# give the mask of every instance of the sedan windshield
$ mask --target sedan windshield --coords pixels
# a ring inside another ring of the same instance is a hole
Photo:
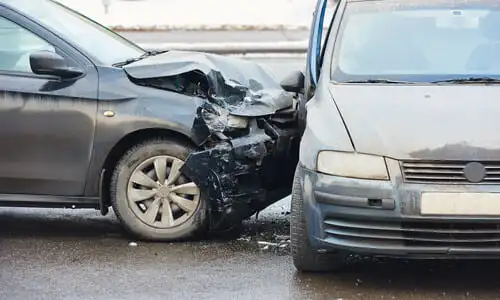
[[[334,55],[332,73],[333,80],[337,82],[364,82],[368,83],[379,82],[419,82],[450,83],[483,82],[492,83],[499,82],[500,76],[500,1],[484,0],[458,0],[452,1],[424,0],[409,1],[405,0],[387,0],[381,1],[349,2],[345,10]]]
[[[110,65],[134,58],[138,57],[144,54],[144,50],[116,34],[110,30],[63,6],[49,0],[2,0],[4,2],[32,18],[71,43],[75,45],[92,58],[105,65]]]

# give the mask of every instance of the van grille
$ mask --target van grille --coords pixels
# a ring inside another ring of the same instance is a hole
[[[401,244],[406,246],[427,247],[452,247],[456,248],[465,247],[471,249],[479,249],[487,247],[491,247],[496,248],[500,247],[500,226],[498,222],[490,223],[482,223],[426,222],[416,221],[410,222],[402,221],[398,222],[368,221],[352,220],[333,218],[328,218],[324,220],[324,232],[326,239],[330,238],[338,242],[349,243],[363,242],[368,243],[373,246],[385,246]]]
[[[469,162],[463,161],[428,162],[418,161],[407,161],[402,163],[402,169],[405,182],[424,183],[458,184],[470,184],[473,183],[466,178],[464,170]],[[485,176],[481,181],[474,184],[500,184],[500,162],[493,162],[480,162],[484,167],[486,171]]]

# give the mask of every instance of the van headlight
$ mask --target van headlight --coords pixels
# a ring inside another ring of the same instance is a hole
[[[363,179],[386,180],[390,179],[386,163],[384,158],[380,156],[362,154],[346,152],[328,151],[320,151],[317,160],[317,172],[338,176]]]

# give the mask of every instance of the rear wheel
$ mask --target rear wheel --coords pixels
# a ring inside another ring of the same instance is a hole
[[[310,245],[308,233],[306,227],[306,222],[304,214],[303,196],[300,182],[301,170],[299,166],[297,167],[293,184],[291,204],[291,224],[290,228],[291,242],[291,249],[293,262],[297,270],[305,272],[322,272],[338,270],[346,266],[346,262],[347,254],[335,252],[333,253],[319,253]]]
[[[193,181],[182,174],[180,170],[189,154],[194,149],[175,141],[163,139],[144,142],[130,149],[122,158],[112,177],[111,188],[112,205],[119,219],[127,230],[138,237],[149,240],[166,241],[189,238],[206,229],[207,203],[199,188]]]

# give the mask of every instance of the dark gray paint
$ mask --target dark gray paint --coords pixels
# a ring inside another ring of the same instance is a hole
[[[19,78],[6,75],[0,75],[0,87],[3,91],[0,98],[0,138],[2,145],[0,152],[0,193],[17,193],[21,191],[30,194],[52,194],[73,196],[82,195],[89,162],[91,158],[92,144],[94,136],[97,102],[93,99],[83,99],[74,96],[81,86],[93,81],[79,82],[65,88],[55,87],[57,93],[43,93],[44,86],[51,84],[51,80],[25,77]],[[97,81],[94,76],[93,84],[97,87]],[[93,96],[97,96],[96,89]]]
[[[99,72],[101,80],[105,82],[112,82],[116,84],[101,84],[99,91],[100,99],[98,108],[96,133],[89,175],[87,181],[86,196],[93,196],[99,194],[99,177],[106,159],[110,152],[117,143],[131,134],[142,130],[159,129],[172,131],[180,134],[190,141],[193,137],[191,130],[193,125],[196,109],[204,100],[180,94],[136,85],[131,83],[123,70],[114,68],[100,67]],[[104,112],[109,110],[115,112],[115,117],[111,118],[104,116]]]
[[[0,74],[0,126],[0,138],[7,143],[0,150],[0,204],[28,206],[68,206],[100,208],[102,213],[107,213],[110,178],[119,160],[126,150],[146,138],[171,137],[191,145],[195,150],[188,159],[183,171],[197,177],[192,179],[201,185],[208,178],[203,174],[211,172],[214,182],[223,184],[205,186],[211,207],[217,216],[212,215],[212,221],[221,223],[233,220],[237,222],[289,194],[294,169],[298,156],[296,149],[298,145],[293,109],[276,112],[292,106],[292,96],[284,91],[271,75],[259,65],[241,60],[214,55],[186,52],[174,52],[152,55],[123,67],[102,65],[99,61],[89,58],[69,41],[62,41],[54,33],[15,11],[3,8],[0,14],[47,40],[70,65],[83,70],[83,75],[71,81],[59,78],[27,74]],[[210,108],[224,108],[237,115],[248,116],[252,125],[245,129],[229,130],[227,124],[220,130],[215,130],[212,125],[213,118],[203,113]],[[201,84],[203,88],[188,91],[174,88],[179,75],[192,85]],[[233,161],[217,170],[206,170],[206,166],[220,164],[222,157],[233,157]],[[200,165],[215,148],[221,155],[209,155],[207,164]]]
[[[68,44],[34,22],[8,10],[1,10],[0,15],[22,26],[43,38],[57,49],[58,54],[66,58],[69,64],[84,70],[85,76],[71,81],[65,81],[54,77],[29,74],[16,74],[0,72],[0,138],[2,142],[0,149],[0,193],[13,193],[76,196],[83,195],[93,144],[97,104],[98,75],[94,65],[85,57],[67,45]]]

